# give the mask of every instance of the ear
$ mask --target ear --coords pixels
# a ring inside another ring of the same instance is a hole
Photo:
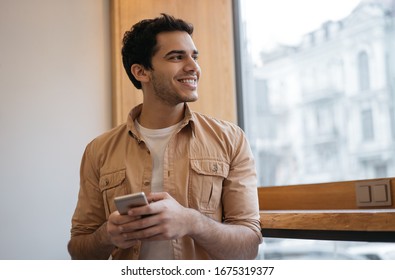
[[[142,65],[138,64],[133,64],[131,67],[131,72],[138,81],[143,82],[149,82],[150,78],[149,71],[145,69]]]

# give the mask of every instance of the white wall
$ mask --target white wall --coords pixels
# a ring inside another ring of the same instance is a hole
[[[111,127],[110,37],[109,0],[0,0],[0,214],[0,259],[70,259],[66,247],[69,238],[70,222],[75,206],[79,185],[79,167],[81,157],[86,144],[94,137]]]

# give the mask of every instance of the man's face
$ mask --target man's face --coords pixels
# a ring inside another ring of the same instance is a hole
[[[151,82],[153,93],[159,99],[170,105],[176,105],[180,103],[196,101],[198,97],[197,88],[198,82],[200,75],[200,68],[197,62],[198,53],[191,37],[188,33],[179,31],[173,32],[165,32],[157,35],[157,42],[158,50],[152,58],[152,62],[153,70],[150,71],[151,77]]]

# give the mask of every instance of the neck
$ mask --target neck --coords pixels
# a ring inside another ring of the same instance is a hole
[[[176,124],[182,120],[184,116],[185,104],[181,103],[175,106],[165,106],[167,105],[154,106],[153,107],[151,103],[149,106],[143,103],[142,110],[138,120],[141,125],[146,128],[152,129],[156,129],[165,128]]]

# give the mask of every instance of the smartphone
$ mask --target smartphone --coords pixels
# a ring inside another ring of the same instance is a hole
[[[116,197],[114,199],[115,204],[118,210],[121,215],[126,215],[129,209],[132,208],[140,206],[148,205],[148,201],[146,197],[144,192],[138,192],[140,193],[135,193],[122,196]]]

